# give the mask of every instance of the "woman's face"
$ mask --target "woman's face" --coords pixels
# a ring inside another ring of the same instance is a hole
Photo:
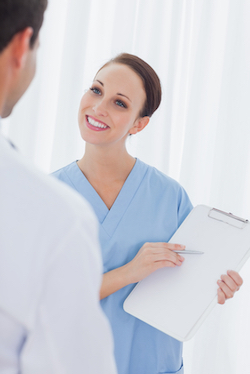
[[[84,140],[89,143],[99,145],[105,145],[120,142],[124,142],[129,134],[133,134],[141,130],[144,126],[145,121],[148,122],[148,117],[139,118],[139,114],[145,103],[146,96],[142,80],[134,71],[125,65],[116,63],[112,63],[99,71],[94,80],[92,85],[82,98],[80,105],[78,118],[81,135]]]

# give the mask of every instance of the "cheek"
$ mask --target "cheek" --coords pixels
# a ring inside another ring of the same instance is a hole
[[[133,128],[135,120],[135,117],[130,114],[128,116],[128,114],[126,115],[121,115],[116,117],[116,119],[115,120],[113,116],[114,122],[116,122],[118,125],[119,131],[125,134],[127,134],[131,128]]]
[[[84,95],[81,100],[79,108],[79,112],[82,112],[88,105],[88,99],[84,96],[86,95]]]
[[[78,114],[78,119],[81,120],[82,120],[83,117],[85,117],[84,111],[86,111],[84,110],[90,106],[89,100],[84,96],[83,97],[80,103]]]

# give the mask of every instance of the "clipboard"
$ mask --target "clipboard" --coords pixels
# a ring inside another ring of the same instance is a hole
[[[217,303],[217,282],[222,274],[226,274],[227,270],[239,271],[250,256],[250,225],[249,221],[217,209],[203,205],[199,205],[194,208],[175,233],[169,242],[186,245],[186,249],[192,250],[203,251],[203,255],[189,254],[185,255],[185,260],[180,267],[159,269],[138,283],[126,299],[123,306],[125,311],[178,340],[185,342],[192,338]]]

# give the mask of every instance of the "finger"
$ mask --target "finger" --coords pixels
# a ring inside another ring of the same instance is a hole
[[[228,275],[223,274],[221,277],[221,279],[234,293],[238,288],[238,286],[234,280]]]
[[[183,262],[186,259],[177,253],[173,252],[173,251],[168,249],[165,247],[159,247],[157,248],[151,248],[152,254],[155,258],[155,261],[165,260],[169,260],[174,262],[175,263],[179,261]]]
[[[173,268],[177,266],[181,266],[181,262],[180,264],[176,264],[170,261],[164,260],[166,261],[159,261],[155,262],[154,266],[155,268],[155,270],[160,268],[169,267]]]
[[[217,283],[225,295],[226,299],[229,299],[233,297],[234,295],[234,291],[233,291],[229,288],[227,284],[220,280]]]
[[[219,304],[223,305],[224,304],[226,300],[225,295],[221,289],[219,287],[217,291],[217,297],[218,295],[217,299],[218,303]]]
[[[186,259],[180,255],[173,252],[169,250],[160,252],[154,254],[155,258],[155,261],[170,261],[174,263],[175,264],[179,265]]]
[[[171,263],[175,266],[179,266],[182,265],[183,261],[177,259],[165,258],[161,258],[163,259],[159,259],[153,262],[158,263]]]
[[[180,244],[176,244],[164,242],[156,242],[154,243],[147,243],[149,244],[153,247],[158,248],[163,248],[171,250],[171,251],[176,250],[184,250],[185,248],[185,246]]]
[[[156,262],[163,261],[168,261],[173,263],[176,265],[181,265],[185,259],[185,258],[180,255],[173,252],[169,250],[168,250],[157,254],[156,256],[155,254],[155,260]]]
[[[180,244],[166,243],[165,242],[167,249],[168,249],[172,251],[177,250],[185,250],[186,246],[185,248],[185,245]]]
[[[174,263],[176,265],[181,265],[181,264],[185,259],[181,256],[170,250],[159,246],[160,243],[147,243],[144,245],[144,249],[141,248],[140,252],[140,256],[143,256],[146,260],[148,262],[153,263],[159,261],[170,261]],[[152,244],[152,245],[157,244],[157,248],[149,246],[151,245]]]
[[[237,284],[238,288],[238,289],[242,286],[243,282],[243,280],[241,276],[237,272],[232,270],[228,270],[227,273],[234,281]]]

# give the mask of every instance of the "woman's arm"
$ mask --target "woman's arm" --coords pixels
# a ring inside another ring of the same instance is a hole
[[[133,260],[123,266],[108,272],[104,274],[100,292],[100,300],[108,296],[129,284],[136,283],[143,279],[154,271],[159,268],[180,266],[185,258],[177,254],[173,250],[185,249],[185,246],[167,243],[145,243],[141,248]],[[233,297],[235,292],[238,291],[243,283],[242,279],[238,273],[234,271],[228,271],[226,275],[222,275],[220,280],[218,282],[219,287],[218,292],[218,304],[224,304],[226,300]]]
[[[103,280],[100,292],[100,300],[108,296],[129,284],[136,283],[143,279],[156,270],[163,267],[171,267],[180,266],[185,258],[172,251],[175,250],[185,249],[185,246],[179,245],[178,244],[162,243],[156,242],[158,243],[145,243],[141,248],[133,260],[123,266],[108,272],[103,275]]]

